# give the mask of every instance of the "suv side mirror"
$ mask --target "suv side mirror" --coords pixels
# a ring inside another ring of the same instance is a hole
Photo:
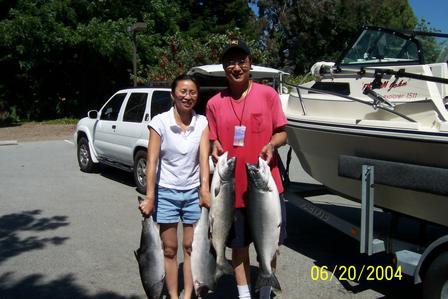
[[[94,110],[89,110],[87,114],[90,119],[97,119],[98,115],[98,111]]]

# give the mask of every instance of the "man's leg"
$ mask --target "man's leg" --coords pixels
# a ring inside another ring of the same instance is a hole
[[[249,247],[251,240],[247,221],[245,208],[238,208],[240,209],[235,209],[233,225],[229,233],[227,245],[228,247],[232,248],[232,264],[235,272],[235,276],[239,294],[239,298],[249,299],[251,298],[250,291],[250,270]]]
[[[232,263],[234,268],[236,281],[238,289],[239,294],[239,298],[244,299],[249,299],[251,298],[249,286],[250,284],[250,267],[249,250],[249,246],[241,248],[233,248],[232,253]]]

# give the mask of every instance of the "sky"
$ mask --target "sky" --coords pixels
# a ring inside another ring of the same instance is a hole
[[[448,0],[408,0],[410,4],[413,9],[414,13],[418,19],[424,18],[426,21],[431,23],[429,27],[432,27],[439,30],[444,33],[448,33]]]
[[[410,4],[413,9],[414,13],[418,19],[424,18],[426,21],[431,23],[429,27],[432,27],[439,30],[443,33],[448,33],[448,0],[408,0]],[[258,10],[256,4],[250,4],[251,7],[257,14]]]

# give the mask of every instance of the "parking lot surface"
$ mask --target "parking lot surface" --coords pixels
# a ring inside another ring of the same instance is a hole
[[[131,174],[107,167],[101,167],[97,173],[89,174],[80,172],[76,160],[76,152],[72,142],[61,140],[20,142],[16,145],[0,146],[0,298],[145,298],[133,252],[139,245],[141,217],[137,207],[137,195]],[[382,256],[367,259],[359,254],[358,243],[306,214],[295,206],[292,201],[287,206],[288,228],[288,239],[279,256],[277,274],[283,290],[274,298],[419,298],[420,290],[409,278],[353,282],[345,279],[337,272],[330,278],[321,270],[325,265],[329,270],[346,266],[359,271],[363,265],[387,263],[386,257]],[[319,205],[349,217],[356,217],[357,206],[334,196],[327,195],[316,198]],[[206,298],[234,298],[238,296],[233,276],[226,276],[219,282],[217,292]],[[291,166],[293,180],[313,181],[305,175],[296,161]],[[252,279],[256,277],[256,266],[255,253],[252,247]]]

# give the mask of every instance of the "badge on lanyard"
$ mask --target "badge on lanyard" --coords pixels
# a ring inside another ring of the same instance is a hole
[[[242,126],[235,126],[234,131],[234,136],[233,145],[236,146],[240,146],[240,147],[244,146],[244,140],[245,136],[246,126],[240,125]]]

